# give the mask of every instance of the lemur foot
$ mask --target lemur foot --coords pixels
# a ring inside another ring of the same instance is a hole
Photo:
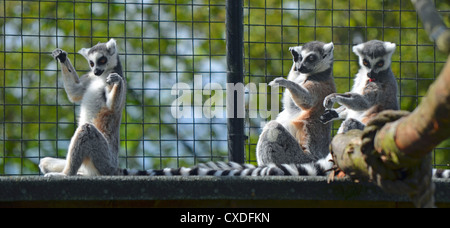
[[[48,173],[43,177],[50,178],[63,178],[68,176],[62,173]]]
[[[52,55],[54,58],[62,63],[64,63],[67,59],[67,52],[64,51],[60,49],[57,49],[52,52]]]

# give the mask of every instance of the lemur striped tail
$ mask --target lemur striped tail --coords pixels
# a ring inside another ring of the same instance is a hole
[[[443,170],[437,169],[433,169],[433,178],[444,179],[450,178],[450,170]]]
[[[334,165],[332,161],[328,158],[322,159],[314,163],[302,164],[285,164],[279,165],[273,164],[257,167],[250,164],[240,164],[232,162],[227,163],[223,162],[211,162],[203,164],[199,164],[198,166],[190,168],[177,168],[179,169],[168,168],[160,170],[153,170],[141,171],[124,169],[120,171],[120,175],[129,176],[242,176],[319,176],[328,176]],[[450,170],[443,170],[433,169],[433,178],[442,179],[446,179],[450,178]]]
[[[302,164],[285,164],[279,165],[273,164],[257,167],[250,164],[240,164],[232,162],[228,163],[220,162],[213,162],[202,164],[192,168],[184,168],[184,167],[176,169],[168,168],[160,170],[135,171],[131,170],[123,170],[123,175],[140,176],[327,176],[333,167],[333,163],[329,158],[325,158],[314,163]]]

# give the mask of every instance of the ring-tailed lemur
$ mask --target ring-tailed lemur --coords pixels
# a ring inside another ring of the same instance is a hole
[[[324,124],[320,122],[320,117],[325,110],[322,104],[326,96],[336,92],[336,88],[332,74],[334,57],[333,56],[334,46],[332,42],[327,44],[316,41],[307,43],[303,46],[289,48],[294,62],[287,79],[281,78],[277,78],[269,84],[272,86],[278,85],[286,88],[283,99],[284,109],[278,116],[276,120],[269,122],[264,128],[259,140],[256,153],[259,167],[270,164],[303,164],[317,161],[326,157],[329,153],[329,144],[331,141],[331,131],[332,127],[331,123]]]
[[[351,92],[343,94],[332,94],[326,97],[324,101],[324,106],[327,110],[321,119],[324,123],[328,123],[336,119],[345,119],[337,133],[344,133],[353,129],[364,129],[365,125],[374,117],[381,112],[385,110],[399,110],[397,95],[397,81],[391,69],[391,58],[396,49],[396,44],[374,40],[353,47],[353,51],[359,58],[360,69],[355,78],[355,82]],[[332,109],[336,102],[343,106],[335,110]]]
[[[87,176],[104,175],[114,175],[118,174],[118,162],[120,127],[122,114],[126,99],[126,85],[118,52],[115,40],[111,39],[108,43],[100,43],[93,47],[88,49],[84,48],[78,52],[86,58],[91,68],[90,72],[80,78],[71,63],[65,51],[58,49],[53,52],[53,57],[60,62],[65,89],[71,102],[75,102],[80,103],[80,113],[78,127],[71,140],[67,155],[67,160],[51,158],[45,158],[41,160],[39,166],[42,173],[49,177],[54,176],[62,176],[83,175]]]

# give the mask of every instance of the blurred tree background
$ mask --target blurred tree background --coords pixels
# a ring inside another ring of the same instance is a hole
[[[59,67],[50,55],[54,49],[61,48],[69,52],[69,57],[80,75],[88,71],[86,60],[76,52],[84,47],[89,47],[112,38],[117,40],[128,83],[127,104],[122,121],[120,165],[124,168],[148,169],[166,167],[191,166],[200,162],[227,160],[227,135],[226,118],[190,118],[176,119],[172,116],[170,107],[177,97],[171,93],[172,87],[178,82],[186,83],[194,88],[194,75],[202,75],[202,86],[215,82],[226,88],[225,0],[147,0],[113,1],[94,0],[57,1],[53,0],[36,1],[2,0],[0,7],[0,175],[20,175],[39,174],[37,165],[41,157],[65,157],[71,137],[76,128],[78,106],[69,102],[63,87]],[[400,91],[399,98],[403,110],[413,110],[420,102],[429,87],[442,68],[447,57],[439,53],[429,39],[409,0],[349,1],[319,0],[244,0],[245,83],[266,83],[289,72],[292,62],[288,48],[316,40],[335,43],[335,58],[334,75],[339,92],[350,91],[358,68],[356,57],[351,51],[353,45],[372,39],[378,39],[397,43],[398,47],[393,57],[393,70],[398,79]],[[255,162],[255,149],[262,124],[268,120],[261,118],[247,118],[246,125],[247,142],[246,157],[249,162]],[[435,164],[445,166],[450,163],[450,140],[434,151]],[[435,0],[436,4],[446,23],[450,25],[450,5],[448,0]],[[203,94],[203,103],[213,95]],[[249,96],[246,96],[248,108]]]

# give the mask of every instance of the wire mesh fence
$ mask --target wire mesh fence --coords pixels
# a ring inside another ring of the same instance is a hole
[[[0,4],[0,175],[39,175],[38,162],[43,157],[65,157],[70,140],[76,128],[79,106],[70,102],[64,90],[59,67],[50,54],[56,48],[63,48],[80,74],[88,71],[89,66],[77,50],[116,38],[128,86],[127,103],[122,120],[121,133],[120,166],[139,169],[188,166],[207,161],[228,160],[227,118],[208,118],[203,110],[212,105],[211,98],[217,94],[205,92],[215,84],[225,88],[227,76],[226,60],[225,1],[213,0],[165,0],[106,1],[98,0],[63,1],[50,0],[36,1],[4,0]],[[256,1],[244,0],[244,50],[245,84],[266,83],[277,77],[286,76],[292,64],[288,48],[314,40],[336,43],[334,74],[339,93],[349,91],[358,68],[355,55],[351,51],[352,46],[366,40],[377,39],[395,42],[398,46],[392,66],[400,87],[399,99],[403,110],[412,110],[418,105],[445,62],[447,57],[440,54],[429,40],[410,2],[405,0],[362,1],[306,0],[266,0]],[[262,125],[272,117],[248,118],[250,93],[247,88],[245,132],[247,136],[245,153],[247,162],[256,162],[255,149]],[[180,83],[186,83],[191,99],[191,117],[175,118],[171,109],[180,94],[173,92],[173,87]],[[434,165],[443,167],[450,163],[450,142],[445,142],[434,151]],[[447,0],[435,0],[436,4],[446,23],[450,25],[450,5]],[[257,106],[258,111],[265,111],[267,107]],[[221,104],[213,104],[216,109]]]
[[[334,76],[339,94],[350,91],[353,85],[353,78],[359,68],[356,55],[352,53],[352,47],[357,44],[374,39],[393,42],[397,44],[397,50],[393,57],[392,69],[398,80],[399,90],[399,100],[402,109],[411,111],[415,109],[431,84],[439,73],[448,57],[438,52],[424,30],[411,2],[406,0],[382,1],[339,1],[321,0],[301,1],[297,0],[269,1],[253,1],[247,0],[244,7],[245,45],[245,73],[246,81],[256,83],[268,82],[278,77],[286,76],[291,68],[293,61],[288,47],[300,45],[313,40],[319,40],[325,42],[333,41],[335,45]],[[248,119],[246,133],[249,137],[246,148],[248,161],[256,162],[255,152],[258,139],[264,119]],[[450,159],[450,145],[448,141],[434,150],[434,164],[438,167],[448,167]],[[437,8],[448,25],[450,21],[450,5],[448,1],[435,1]],[[341,122],[336,122],[334,128],[335,134]]]
[[[1,2],[1,77],[1,132],[0,175],[39,174],[37,164],[41,157],[65,157],[70,140],[76,127],[78,106],[71,103],[66,96],[57,64],[50,54],[57,47],[67,51],[76,69],[84,73],[89,69],[87,62],[77,51],[84,47],[89,47],[112,38],[116,38],[128,85],[127,104],[122,118],[120,167],[146,169],[170,166],[191,166],[198,162],[218,159],[222,160],[227,157],[227,137],[221,133],[226,131],[226,119],[191,118],[177,119],[171,115],[171,106],[176,97],[172,95],[172,87],[178,82],[186,82],[194,88],[194,75],[199,75],[200,86],[213,82],[225,84],[226,80],[225,60],[224,5],[223,1],[12,1]]]

